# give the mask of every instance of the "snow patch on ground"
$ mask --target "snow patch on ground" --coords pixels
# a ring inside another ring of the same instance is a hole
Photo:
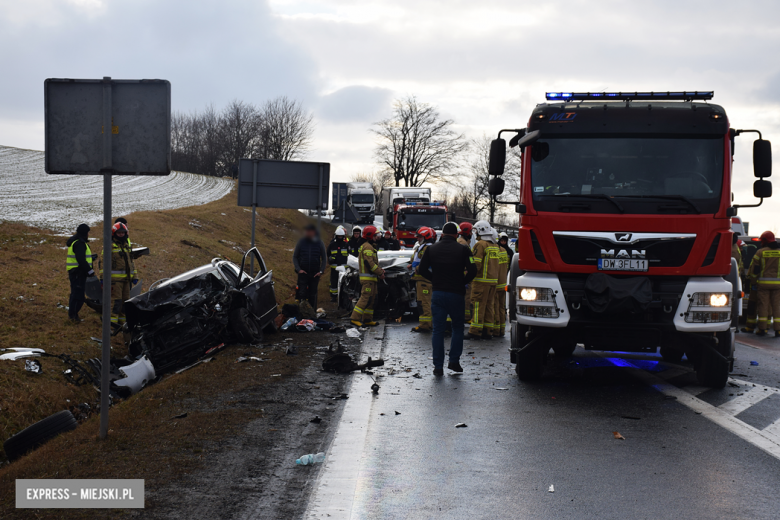
[[[0,221],[21,222],[32,226],[66,232],[73,232],[78,224],[85,222],[91,225],[103,219],[103,177],[98,175],[47,175],[44,170],[44,152],[0,146]],[[126,215],[135,211],[163,210],[199,205],[219,199],[231,192],[234,185],[232,180],[173,171],[170,176],[114,176],[113,181],[113,193],[112,216]]]

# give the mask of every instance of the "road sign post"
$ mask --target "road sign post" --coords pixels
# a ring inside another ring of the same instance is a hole
[[[104,175],[103,259],[101,265],[103,272],[101,393],[100,416],[100,439],[107,438],[110,385],[111,329],[112,175],[170,175],[170,82],[163,80],[112,80],[109,76],[99,80],[47,79],[44,84],[45,126],[45,172],[51,174]]]

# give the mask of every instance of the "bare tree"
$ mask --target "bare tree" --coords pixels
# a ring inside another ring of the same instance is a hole
[[[263,158],[290,161],[304,156],[310,149],[314,127],[312,114],[306,112],[298,102],[282,96],[265,103],[260,111],[261,128],[260,139],[258,146],[258,155]]]
[[[251,158],[260,140],[261,120],[259,111],[254,105],[238,100],[232,100],[222,112],[219,127],[219,137],[223,145],[221,151],[221,163],[229,169],[233,164],[237,165],[241,158]]]
[[[428,104],[418,102],[414,95],[401,100],[395,101],[393,117],[378,122],[371,131],[380,138],[375,154],[379,163],[392,172],[396,186],[419,186],[426,182],[442,180],[452,176],[458,164],[459,157],[467,145],[464,137],[453,129],[454,123],[451,119],[443,120],[436,108]]]

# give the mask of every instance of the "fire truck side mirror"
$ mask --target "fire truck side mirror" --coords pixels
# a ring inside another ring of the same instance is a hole
[[[754,197],[759,198],[770,198],[772,195],[772,186],[771,181],[761,179],[754,182],[754,186],[753,189],[754,193]]]
[[[489,175],[502,175],[505,169],[506,155],[506,141],[500,138],[491,141],[490,148],[488,170]]]
[[[496,196],[500,195],[504,192],[505,184],[505,180],[499,177],[495,177],[490,179],[488,187],[488,193],[492,196]]]
[[[772,172],[772,161],[771,142],[767,140],[759,139],[753,143],[753,157],[754,173],[755,177],[763,178],[770,177]]]

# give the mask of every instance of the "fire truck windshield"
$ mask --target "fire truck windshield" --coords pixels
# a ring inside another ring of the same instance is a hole
[[[718,208],[724,174],[723,161],[724,141],[722,136],[701,138],[633,137],[589,137],[546,138],[535,143],[531,150],[531,185],[535,209],[542,211],[575,211],[578,206],[582,211],[639,213],[678,212],[715,213]]]
[[[401,212],[398,216],[398,229],[409,230],[415,231],[421,227],[425,226],[433,228],[435,230],[441,230],[446,222],[446,215],[443,209],[437,210],[425,210],[425,213],[418,210],[412,210],[415,212]]]

